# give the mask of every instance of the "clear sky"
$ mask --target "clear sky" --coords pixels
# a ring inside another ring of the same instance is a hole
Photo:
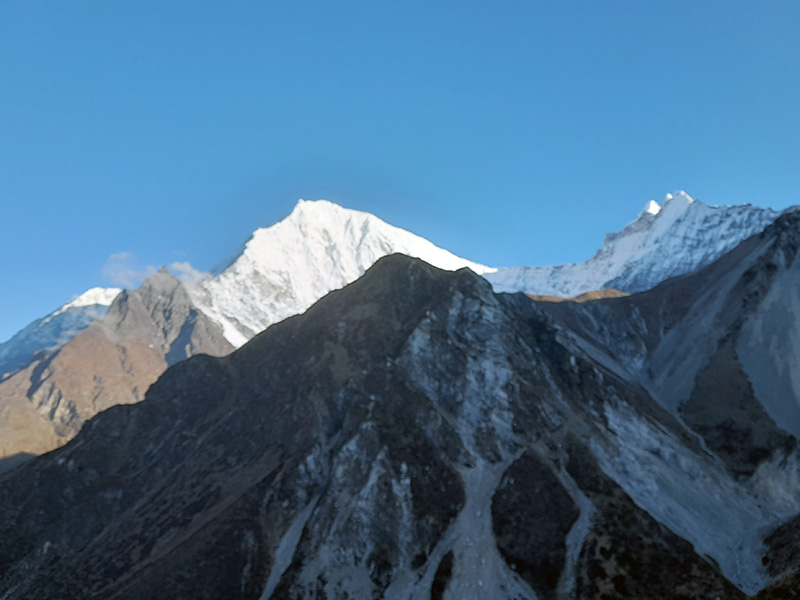
[[[0,8],[0,340],[90,287],[113,284],[102,271],[110,255],[128,251],[136,268],[185,261],[204,271],[231,254],[256,227],[270,225],[289,213],[298,198],[323,198],[375,214],[470,259],[495,266],[581,261],[594,254],[606,232],[620,229],[652,199],[681,188],[710,204],[752,203],[781,209],[800,200],[800,1],[579,2],[365,1],[72,1],[2,0]]]

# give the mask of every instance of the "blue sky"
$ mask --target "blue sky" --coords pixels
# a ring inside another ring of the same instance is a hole
[[[233,252],[255,228],[271,224],[289,213],[298,198],[325,198],[375,214],[470,259],[492,265],[545,264],[585,260],[599,247],[605,232],[621,229],[650,200],[680,188],[711,204],[752,203],[780,208],[800,202],[800,2],[435,2],[204,2],[200,1],[138,2],[5,0],[0,3],[0,249],[0,340],[91,286],[112,284],[102,271],[109,256],[126,251],[138,267],[185,261],[204,271]]]

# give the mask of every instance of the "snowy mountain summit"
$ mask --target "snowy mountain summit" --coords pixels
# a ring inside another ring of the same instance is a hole
[[[748,204],[733,206],[711,206],[693,198],[684,191],[673,194],[667,194],[662,205],[650,200],[640,214],[620,232],[608,234],[601,249],[590,259],[582,263],[542,267],[523,267],[503,268],[485,275],[496,291],[542,294],[570,297],[589,291],[612,287],[629,293],[649,289],[669,278],[688,273],[709,264],[745,239],[761,231],[778,217],[778,212]]]
[[[395,253],[416,257],[445,270],[456,270],[466,266],[479,274],[493,272],[491,268],[461,258],[412,233],[390,225],[371,214],[345,208],[325,200],[310,201],[300,200],[288,217],[274,225],[256,230],[247,241],[231,258],[212,270],[211,275],[191,290],[199,309],[221,326],[229,342],[238,347],[273,323],[302,312],[327,293],[353,282],[381,257]]]
[[[460,258],[418,236],[388,224],[371,214],[343,208],[328,201],[300,201],[285,219],[269,227],[258,229],[232,257],[207,274],[181,283],[163,271],[137,291],[94,288],[31,324],[0,347],[0,458],[22,453],[39,454],[66,442],[92,414],[116,402],[138,402],[149,385],[173,362],[198,353],[221,355],[242,345],[272,324],[302,312],[330,292],[355,281],[380,258],[395,253],[408,255],[449,271],[466,267],[490,280],[496,290],[566,296],[609,287],[631,292],[650,288],[670,277],[686,274],[709,263],[742,240],[762,230],[777,216],[777,212],[748,205],[729,207],[710,207],[682,192],[667,196],[662,205],[650,200],[638,217],[620,232],[607,235],[602,249],[586,263],[548,267],[529,267],[498,270]]]
[[[639,215],[620,232],[607,235],[602,248],[590,259],[582,263],[551,266],[528,266],[496,269],[463,259],[408,231],[395,227],[368,213],[344,208],[326,200],[299,201],[290,215],[273,226],[257,229],[232,257],[220,264],[202,279],[188,284],[190,295],[199,310],[222,327],[227,340],[237,348],[270,325],[307,309],[322,296],[359,278],[378,258],[398,252],[450,271],[466,267],[487,278],[497,292],[521,292],[569,297],[606,287],[631,292],[646,290],[669,278],[691,272],[710,263],[748,237],[765,229],[779,214],[775,211],[747,204],[738,206],[709,206],[683,192],[667,194],[661,205],[651,199]],[[12,339],[0,345],[0,376],[28,364],[37,350],[58,348],[95,320],[102,317],[119,289],[94,288],[17,333]]]

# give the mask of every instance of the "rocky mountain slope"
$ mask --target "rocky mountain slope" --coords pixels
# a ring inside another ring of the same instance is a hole
[[[496,289],[569,294],[610,285],[634,290],[709,262],[734,243],[775,218],[775,212],[754,207],[709,207],[681,193],[665,202],[663,208],[653,203],[621,233],[608,235],[603,249],[587,264],[499,271],[460,258],[413,234],[391,226],[367,213],[345,209],[327,201],[300,202],[287,218],[271,227],[257,230],[238,252],[207,276],[189,284],[175,323],[167,326],[180,329],[190,309],[202,322],[202,328],[218,325],[228,343],[236,348],[271,324],[305,310],[320,297],[355,280],[381,256],[397,252],[420,258],[436,266],[452,270],[466,266],[491,280]],[[151,348],[134,350],[122,360],[101,345],[86,340],[108,338],[108,331],[88,333],[67,348],[69,341],[103,316],[120,290],[95,288],[28,327],[0,347],[0,371],[6,374],[0,382],[0,432],[8,432],[0,444],[0,459],[21,452],[39,452],[69,439],[85,417],[70,416],[74,406],[106,406],[117,396],[120,402],[137,401],[170,361],[159,355],[171,351],[162,339]],[[143,328],[134,335],[129,325],[127,335],[149,340],[160,321],[169,321],[168,313],[162,311],[159,318],[132,320]],[[227,343],[209,347],[212,355],[227,351]],[[51,423],[65,420],[73,425],[61,426],[55,435]],[[41,377],[49,378],[50,383],[42,388]],[[54,383],[66,377],[70,383]],[[80,415],[94,414],[84,408]]]
[[[411,233],[389,225],[370,214],[346,209],[325,201],[300,201],[288,218],[271,227],[257,230],[235,255],[208,276],[185,287],[164,271],[150,278],[136,292],[96,288],[32,324],[0,346],[0,371],[6,373],[0,383],[0,459],[41,453],[71,439],[86,418],[115,403],[136,402],[169,364],[198,352],[221,355],[244,343],[269,325],[304,310],[327,292],[352,282],[380,257],[395,252],[416,256],[445,269],[469,267],[480,274],[491,269],[460,258]],[[170,299],[166,304],[155,296],[163,293]]]
[[[636,219],[619,232],[607,235],[601,249],[590,259],[582,263],[551,266],[530,266],[499,269],[486,275],[496,291],[507,292],[523,291],[532,294],[571,297],[590,291],[609,288],[630,292],[646,290],[669,278],[688,273],[709,264],[750,236],[760,232],[778,216],[778,212],[751,205],[727,206],[709,206],[681,191],[675,194],[668,194],[661,205],[651,200]]]
[[[451,274],[399,255],[382,259],[355,283],[328,295],[302,315],[278,323],[229,356],[217,359],[199,355],[169,368],[138,405],[114,407],[93,418],[71,444],[0,476],[0,593],[6,598],[106,597],[237,598],[705,598],[786,597],[799,570],[795,518],[800,512],[800,471],[790,420],[771,412],[769,395],[729,383],[781,371],[798,356],[778,357],[777,352],[794,352],[797,323],[790,321],[774,353],[770,331],[780,313],[775,301],[797,277],[793,250],[800,235],[800,219],[792,213],[696,275],[668,282],[645,294],[579,303],[538,303],[523,295],[495,295],[485,281],[466,269]],[[708,338],[692,356],[683,357],[682,334],[698,327]],[[719,441],[717,433],[732,428],[754,443],[743,451]],[[734,389],[732,425],[720,408]],[[761,339],[758,367],[743,357]]]
[[[168,366],[198,353],[221,355],[232,350],[219,329],[194,307],[183,285],[164,269],[148,278],[136,291],[124,290],[116,296],[106,313],[58,348],[37,353],[32,362],[0,381],[0,459],[21,453],[36,454],[48,451],[72,438],[79,430],[85,420],[112,405],[142,401],[147,389]]]
[[[795,514],[799,497],[797,440],[800,433],[800,394],[793,382],[800,340],[800,330],[794,317],[800,269],[796,256],[800,243],[800,212],[790,212],[713,264],[693,274],[668,281],[650,291],[623,298],[585,303],[540,304],[561,329],[561,335],[627,380],[642,385],[655,400],[696,435],[705,450],[716,457],[737,482],[751,486],[758,506],[742,503],[742,498],[732,493],[715,503],[698,497],[678,512],[669,497],[685,493],[685,482],[675,475],[654,477],[647,455],[641,456],[625,487],[638,503],[694,544],[696,548],[714,557],[724,571],[727,564],[753,582],[752,589],[765,584],[758,574],[766,564],[768,575],[774,576],[787,566],[761,554],[764,532],[769,530],[774,517]],[[703,532],[700,523],[720,522],[716,539]],[[800,561],[795,561],[790,570],[796,570]]]
[[[8,340],[0,345],[0,379],[20,368],[30,364],[37,352],[56,349],[62,346],[90,324],[105,315],[113,300],[122,290],[118,288],[92,288],[73,300],[63,305],[48,315],[31,323]]]

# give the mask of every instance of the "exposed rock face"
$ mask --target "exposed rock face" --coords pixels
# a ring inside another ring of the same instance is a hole
[[[0,594],[7,598],[105,597],[238,598],[741,598],[794,576],[780,528],[764,543],[763,535],[798,515],[798,458],[775,448],[750,471],[730,468],[740,457],[708,446],[679,418],[683,397],[662,393],[680,357],[663,367],[655,359],[670,333],[701,324],[701,308],[723,306],[735,289],[752,299],[740,276],[775,243],[769,231],[705,274],[705,287],[672,285],[645,295],[583,303],[536,303],[522,295],[496,296],[485,281],[465,269],[451,274],[399,255],[382,259],[357,282],[324,298],[303,315],[276,324],[238,351],[219,360],[199,355],[172,367],[150,388],[144,403],[114,407],[93,418],[69,445],[0,476]],[[708,317],[730,334],[746,312],[739,305]],[[702,347],[713,353],[720,341],[714,338]],[[765,304],[748,300],[751,311]]]
[[[505,559],[534,590],[539,598],[556,597],[558,582],[566,563],[566,538],[580,514],[580,509],[548,465],[542,461],[534,453],[528,452],[514,462],[505,472],[492,500],[492,516],[494,532],[498,548]]]
[[[716,565],[706,557],[699,556],[690,544],[659,523],[633,502],[618,485],[602,472],[591,454],[574,437],[570,442],[567,470],[594,507],[593,524],[584,541],[584,545],[576,569],[575,596],[581,598],[603,599],[644,598],[682,599],[687,598],[745,598],[744,594],[730,583],[719,577]]]
[[[786,213],[761,234],[751,238],[717,262],[693,274],[671,280],[650,291],[624,298],[586,303],[540,304],[541,308],[564,325],[572,339],[631,382],[641,382],[664,408],[683,419],[735,473],[749,476],[768,458],[792,451],[800,431],[800,387],[794,387],[796,361],[800,353],[800,329],[794,316],[797,305],[800,268],[793,259],[800,240],[800,211]]]
[[[50,314],[31,323],[7,341],[0,344],[0,379],[29,364],[34,360],[37,353],[57,349],[106,313],[110,305],[121,290],[117,288],[92,288],[80,296],[58,308]]]
[[[738,356],[733,348],[733,338],[726,338],[698,374],[689,400],[679,406],[679,413],[686,423],[703,438],[707,446],[717,454],[736,475],[752,475],[760,464],[778,452],[785,455],[796,447],[796,439],[778,427],[759,403]]]
[[[199,353],[222,355],[232,350],[217,327],[194,308],[183,285],[163,269],[146,280],[138,290],[120,292],[105,314],[56,350],[40,353],[32,363],[0,383],[0,458],[20,453],[42,454],[73,438],[87,419],[111,406],[142,401],[148,388],[169,365]]]

